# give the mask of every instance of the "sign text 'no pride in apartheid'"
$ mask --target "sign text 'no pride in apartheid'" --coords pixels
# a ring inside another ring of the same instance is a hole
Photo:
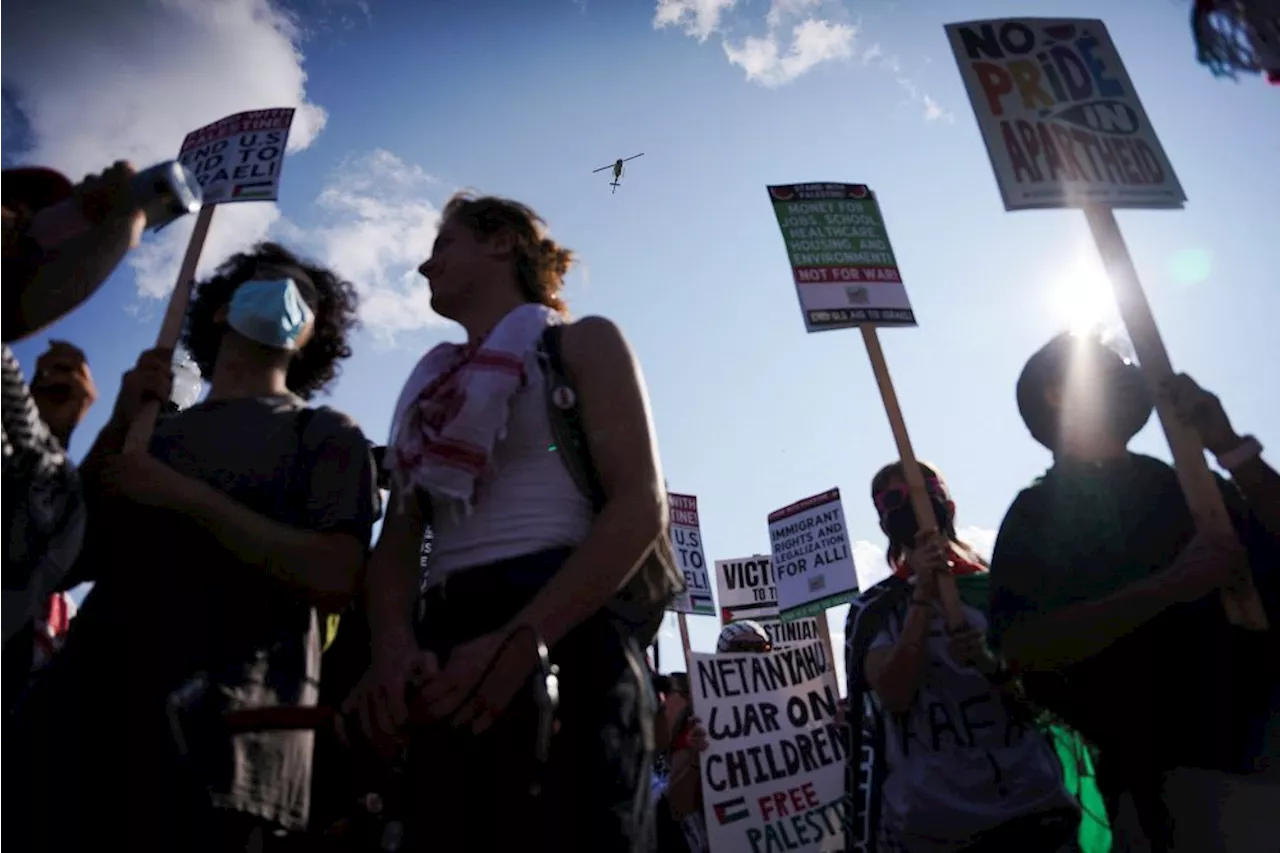
[[[706,824],[712,853],[833,853],[844,849],[844,769],[847,756],[842,730],[834,723],[839,693],[824,643],[817,642],[767,654],[729,655],[692,654],[691,684],[695,706],[706,723],[710,745],[702,755],[702,781]]]
[[[976,21],[946,25],[946,30],[977,118],[1007,210],[1103,205],[1113,208],[1179,208],[1186,198],[1104,24],[1098,20],[1029,18]]]

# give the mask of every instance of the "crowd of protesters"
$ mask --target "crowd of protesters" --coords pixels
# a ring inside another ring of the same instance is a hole
[[[79,850],[119,841],[139,851],[436,850],[708,851],[698,764],[708,736],[692,710],[687,675],[655,676],[644,654],[681,583],[667,539],[667,496],[641,369],[619,327],[602,317],[570,321],[561,291],[573,258],[532,210],[509,199],[456,195],[421,268],[436,312],[460,324],[467,340],[427,351],[403,385],[387,445],[376,448],[346,414],[309,402],[338,378],[356,320],[356,288],[337,273],[270,242],[243,249],[196,286],[181,339],[209,387],[200,403],[162,408],[147,452],[129,451],[125,437],[149,404],[173,399],[173,351],[148,349],[124,378],[107,422],[78,467],[68,457],[73,432],[98,397],[84,352],[55,341],[28,383],[9,347],[80,307],[138,240],[142,225],[125,163],[77,186],[44,169],[4,172],[4,582],[5,740],[7,840],[29,850]],[[893,574],[852,604],[846,635],[852,850],[928,853],[1272,850],[1280,832],[1280,663],[1274,626],[1280,617],[1280,480],[1253,438],[1238,436],[1216,399],[1183,375],[1160,391],[1233,479],[1219,480],[1237,535],[1198,533],[1172,467],[1126,449],[1155,405],[1138,369],[1095,340],[1063,335],[1031,357],[1016,387],[1029,433],[1054,454],[1053,467],[1012,502],[989,563],[956,536],[956,504],[938,471],[924,467],[938,533],[920,533],[900,464],[887,465],[870,483]],[[1228,622],[1217,594],[1251,576],[1272,628],[1249,632]],[[31,239],[30,223],[43,207],[72,199],[90,226],[53,246]],[[754,622],[726,625],[717,653],[769,653],[769,636]],[[936,714],[983,717],[967,738],[920,740]],[[945,577],[960,589],[964,625],[949,623],[939,592]],[[85,580],[94,586],[72,620],[65,591]],[[870,781],[853,765],[874,753]]]

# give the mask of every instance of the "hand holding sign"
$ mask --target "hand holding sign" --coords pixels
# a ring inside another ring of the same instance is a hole
[[[1202,388],[1188,374],[1182,373],[1169,377],[1163,384],[1161,389],[1180,420],[1195,430],[1206,448],[1218,457],[1239,445],[1241,438],[1235,431],[1218,398]]]
[[[937,530],[921,531],[917,536],[916,546],[907,553],[908,565],[917,581],[916,590],[919,597],[928,600],[936,600],[939,594],[939,577],[950,574],[948,564],[949,546],[945,538]]]

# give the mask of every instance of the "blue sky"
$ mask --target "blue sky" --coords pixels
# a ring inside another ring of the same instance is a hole
[[[817,180],[864,182],[875,188],[920,326],[881,335],[917,451],[945,471],[959,502],[960,524],[988,540],[1016,491],[1046,467],[1049,455],[1028,437],[1014,406],[1013,383],[1026,356],[1066,324],[1075,303],[1099,291],[1101,270],[1080,212],[1004,212],[942,24],[985,17],[1066,15],[1104,18],[1190,200],[1184,211],[1121,211],[1119,218],[1174,362],[1221,395],[1238,429],[1280,448],[1280,409],[1272,376],[1280,351],[1272,326],[1280,308],[1275,276],[1277,91],[1258,80],[1219,81],[1194,61],[1186,3],[845,0],[442,2],[299,0],[286,9],[266,0],[178,0],[108,4],[51,0],[36,9],[4,9],[4,162],[41,162],[79,176],[124,155],[144,163],[175,155],[184,132],[239,110],[300,104],[279,204],[228,205],[218,211],[206,263],[267,233],[334,265],[363,288],[366,324],[330,400],[382,441],[400,383],[423,350],[459,332],[429,314],[424,283],[410,272],[429,250],[438,207],[464,185],[517,198],[535,206],[585,262],[567,291],[576,314],[607,314],[625,327],[645,367],[670,488],[698,496],[708,561],[767,551],[766,513],[799,498],[839,485],[862,571],[875,575],[882,541],[866,491],[873,471],[896,455],[858,333],[805,334],[765,184]],[[16,350],[28,369],[50,336],[69,339],[87,350],[102,397],[72,447],[82,454],[107,416],[122,373],[154,337],[189,224],[153,239],[77,314]],[[642,151],[616,196],[592,168]],[[786,57],[794,26],[808,19],[822,26],[790,59],[768,63],[770,43]],[[712,619],[693,618],[693,646],[707,651],[717,630]],[[1168,458],[1154,418],[1134,447]],[[676,660],[679,644],[669,635],[663,646],[664,669]]]

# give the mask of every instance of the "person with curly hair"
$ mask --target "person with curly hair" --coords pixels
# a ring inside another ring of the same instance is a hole
[[[210,384],[206,399],[183,411],[160,416],[148,453],[121,453],[125,434],[145,401],[170,396],[171,352],[148,350],[124,379],[112,416],[83,465],[92,519],[80,575],[95,581],[61,652],[27,696],[18,732],[58,778],[35,779],[22,813],[28,820],[73,823],[96,839],[126,839],[133,850],[270,850],[306,829],[315,734],[289,731],[230,735],[220,726],[224,713],[277,706],[316,705],[322,640],[319,614],[340,611],[359,586],[376,511],[376,485],[369,444],[356,423],[335,409],[307,405],[338,376],[358,308],[354,285],[270,242],[228,259],[197,291],[187,317],[184,343]],[[57,836],[60,849],[87,849],[89,842],[71,844],[64,831]]]

